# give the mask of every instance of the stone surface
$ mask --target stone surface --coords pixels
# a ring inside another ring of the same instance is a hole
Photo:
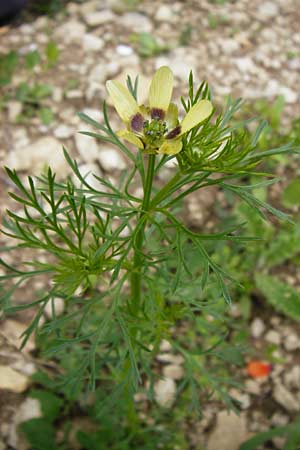
[[[87,25],[91,27],[95,27],[101,25],[111,22],[115,19],[115,15],[113,14],[111,10],[104,10],[100,11],[95,11],[88,13],[84,15],[84,19]]]
[[[272,344],[279,345],[280,345],[281,339],[280,333],[274,330],[269,330],[265,335],[264,337],[266,341]]]
[[[120,17],[119,21],[121,25],[128,29],[132,32],[151,32],[151,31],[153,27],[152,23],[146,15],[136,12],[129,12]]]
[[[75,141],[77,150],[81,158],[81,161],[87,162],[89,163],[94,161],[98,158],[99,154],[99,147],[97,141],[93,138],[89,136],[81,134],[78,131],[75,135]],[[90,129],[88,126],[84,125],[85,126],[80,128],[85,130],[86,131],[91,131],[95,132],[95,130]]]
[[[52,170],[60,177],[65,177],[70,171],[69,167],[64,157],[61,143],[54,138],[49,136],[50,137],[44,137],[37,140],[33,143],[27,146],[16,149],[9,153],[5,161],[6,165],[17,170],[23,171],[26,170],[30,172],[28,173],[39,175],[43,170],[49,166],[51,166]]]
[[[83,48],[87,51],[95,52],[99,52],[104,46],[104,41],[100,38],[92,34],[88,34],[88,33],[83,36],[82,43]]]
[[[268,20],[276,17],[279,13],[279,9],[277,4],[273,1],[266,1],[268,2],[264,2],[259,6],[258,11],[258,17],[264,20]]]
[[[113,172],[116,170],[122,170],[126,168],[126,164],[119,151],[113,148],[108,148],[104,149],[100,149],[99,153],[98,160],[101,166],[105,171],[109,172]]]
[[[25,391],[28,387],[30,382],[29,378],[20,373],[8,366],[0,365],[0,389],[11,391],[16,393],[20,393]]]
[[[166,366],[163,369],[163,373],[164,377],[169,378],[174,380],[178,380],[182,379],[184,375],[184,371],[183,367],[178,365],[171,364]]]
[[[256,339],[261,337],[264,332],[266,327],[264,322],[260,318],[256,318],[252,321],[251,326],[251,335]]]
[[[52,300],[54,301],[48,301],[44,309],[44,313],[47,318],[47,319],[51,319],[54,311],[54,313],[56,317],[61,315],[63,313],[64,309],[64,302],[62,298],[57,297]]]
[[[166,408],[170,408],[173,404],[175,400],[176,390],[176,385],[173,379],[169,378],[164,378],[166,379],[162,379],[155,383],[154,387],[155,399],[159,406]]]
[[[274,391],[273,392],[273,396],[277,403],[281,405],[286,411],[291,412],[296,412],[300,411],[300,399],[297,399],[291,392],[286,389],[282,383],[278,381],[275,385]]]
[[[299,349],[300,349],[300,336],[297,335],[293,333],[289,333],[283,340],[283,345],[286,350],[290,352],[291,351],[295,351]]]
[[[238,450],[240,445],[247,439],[248,435],[246,417],[243,413],[238,416],[233,413],[228,414],[227,411],[222,411],[217,414],[217,421],[216,426],[209,438],[207,445],[206,450]]]

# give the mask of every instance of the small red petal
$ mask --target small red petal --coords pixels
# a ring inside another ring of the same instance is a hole
[[[247,366],[246,370],[247,370],[248,375],[254,378],[264,377],[268,376],[272,369],[272,368],[271,364],[260,362],[262,361],[250,361]]]

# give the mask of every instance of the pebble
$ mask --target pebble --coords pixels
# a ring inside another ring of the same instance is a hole
[[[279,345],[280,345],[281,339],[280,333],[274,330],[269,330],[265,335],[264,337],[266,341],[272,344]]]
[[[93,163],[88,163],[80,165],[79,164],[79,168],[80,172],[86,181],[91,187],[96,189],[99,190],[99,189],[103,191],[103,187],[100,183],[94,176],[94,174],[98,176],[100,176],[101,175],[100,170],[97,164]]]
[[[82,45],[85,51],[98,52],[103,49],[104,45],[104,41],[100,38],[92,34],[86,33],[83,37],[82,41]]]
[[[10,122],[15,122],[18,116],[21,114],[23,107],[22,103],[18,101],[11,101],[6,104],[6,105],[8,112],[8,118]]]
[[[246,440],[248,436],[247,425],[246,417],[244,413],[240,414],[239,416],[232,412],[230,414],[226,411],[222,411],[217,414],[216,425],[209,437],[207,445],[205,450],[238,450],[241,444]]]
[[[23,374],[22,374],[8,366],[0,365],[0,389],[7,390],[17,393],[21,393],[25,391],[28,387],[30,382],[29,378]]]
[[[263,20],[267,20],[278,17],[279,12],[279,8],[275,1],[268,1],[261,4],[260,5],[258,9],[258,17]]]
[[[127,45],[126,45],[121,44],[117,46],[116,49],[117,54],[121,56],[129,56],[133,54],[133,48]]]
[[[158,8],[155,15],[155,19],[158,21],[164,22],[168,22],[172,21],[173,17],[173,11],[169,5],[163,4],[158,7]]]
[[[163,352],[170,352],[172,350],[172,346],[168,340],[164,339],[163,339],[160,344],[160,351]]]
[[[256,318],[252,321],[251,326],[251,335],[256,339],[261,337],[264,332],[266,327],[265,324],[262,319],[258,318]]]
[[[299,393],[300,389],[300,365],[296,365],[293,367],[288,371],[284,374],[284,384],[290,389],[294,389],[298,391]]]
[[[63,42],[64,45],[72,44],[73,43],[77,43],[81,44],[84,35],[86,30],[86,28],[84,24],[80,22],[73,19],[68,21],[57,27],[54,31],[53,39]]]
[[[164,408],[169,408],[174,404],[176,395],[176,384],[173,379],[169,378],[165,378],[160,380],[154,384],[154,389],[155,399],[159,406],[163,407]]]
[[[121,26],[128,29],[132,32],[151,32],[153,25],[151,21],[146,15],[136,12],[128,12],[123,15],[119,18],[119,22]]]
[[[286,350],[290,352],[290,351],[294,351],[300,349],[300,337],[293,333],[291,333],[286,336],[283,341],[283,345]]]
[[[101,11],[96,11],[88,13],[84,15],[84,19],[87,25],[91,27],[94,27],[102,25],[111,22],[115,19],[115,14],[110,10],[103,10]]]
[[[71,137],[74,133],[74,129],[71,127],[67,125],[63,124],[60,124],[54,131],[54,136],[59,139],[67,139]]]
[[[20,424],[24,422],[32,419],[41,417],[42,415],[41,407],[40,402],[36,399],[28,397],[18,408],[14,417],[11,425],[9,430],[8,443],[11,447],[19,449],[24,450],[28,448],[25,444],[23,440],[23,436],[19,433],[18,429]]]
[[[286,411],[291,412],[296,412],[300,411],[300,400],[297,400],[293,394],[289,391],[286,388],[280,381],[277,381],[274,388],[273,393],[273,397],[277,403],[281,405]]]
[[[182,366],[171,364],[164,367],[163,368],[163,375],[165,378],[169,378],[174,380],[178,380],[182,379],[184,375],[184,371],[182,367]]]
[[[126,168],[127,166],[119,151],[115,149],[111,148],[107,148],[105,149],[101,149],[99,152],[98,158],[97,158],[101,166],[105,171],[109,172],[113,172],[116,170],[122,170]]]
[[[75,141],[77,150],[81,158],[81,161],[89,163],[94,162],[99,156],[99,147],[96,139],[86,135],[84,135],[79,132],[75,134]],[[81,130],[87,131],[91,131],[96,132],[93,130],[86,125],[85,124],[83,129],[81,126]]]
[[[18,348],[20,347],[22,340],[22,335],[26,329],[27,325],[12,319],[6,319],[1,325],[1,330],[8,340],[14,345]],[[31,335],[27,341],[26,346],[21,350],[25,353],[31,353],[35,348],[35,342],[34,335]]]

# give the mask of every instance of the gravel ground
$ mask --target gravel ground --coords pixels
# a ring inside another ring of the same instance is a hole
[[[196,80],[206,79],[212,87],[216,102],[221,102],[226,95],[241,96],[250,101],[266,98],[271,104],[278,95],[284,95],[286,102],[283,126],[300,114],[300,12],[298,0],[248,1],[223,1],[191,0],[168,2],[144,0],[132,11],[127,11],[120,0],[92,0],[82,4],[68,3],[65,11],[52,18],[42,16],[23,22],[19,19],[14,23],[0,28],[0,53],[16,49],[21,55],[36,48],[42,53],[50,40],[58,46],[60,54],[57,64],[46,70],[39,65],[30,73],[23,67],[18,68],[10,84],[2,89],[5,96],[22,82],[38,81],[52,85],[52,94],[43,103],[53,111],[54,119],[50,125],[44,125],[37,116],[20,124],[18,118],[23,106],[19,100],[9,99],[0,112],[0,162],[15,168],[24,174],[38,174],[49,161],[59,177],[64,177],[69,170],[62,156],[61,146],[65,145],[80,161],[82,172],[96,171],[117,178],[120,170],[126,168],[126,161],[112,148],[98,145],[94,140],[78,134],[78,130],[87,129],[75,114],[81,109],[101,121],[101,104],[105,97],[105,80],[112,78],[124,79],[127,74],[142,74],[141,85],[147,86],[154,70],[162,65],[169,65],[175,73],[177,94],[183,94],[190,69],[194,71]],[[245,392],[232,392],[242,403],[243,411],[239,417],[210,405],[205,412],[206,419],[200,423],[197,431],[191,431],[191,448],[196,448],[205,436],[207,450],[237,450],[240,443],[252,433],[288,423],[300,410],[300,343],[299,330],[295,324],[275,315],[266,319],[259,316],[252,319],[251,330],[253,347],[259,352],[263,346],[274,344],[278,346],[278,355],[283,363],[278,363],[269,376],[260,381],[247,378]],[[15,433],[17,424],[29,417],[39,417],[39,404],[26,401],[24,393],[30,384],[29,377],[40,363],[32,357],[35,342],[31,341],[22,355],[16,347],[24,323],[10,319],[2,321],[1,330],[3,342],[0,346],[0,424],[0,449],[5,449],[8,442],[15,450],[24,450],[26,446]],[[168,381],[155,387],[158,403],[172,405],[176,380],[181,378],[181,365],[167,349],[162,348],[162,354],[170,355],[165,376]],[[152,33],[160,45],[168,47],[169,51],[147,58],[140,57],[130,35],[140,32]],[[9,187],[1,172],[0,179],[0,214],[7,206],[6,191]],[[215,195],[205,199],[206,210],[214,203]],[[274,439],[272,448],[282,448],[282,440]],[[197,217],[197,212],[191,203],[190,209]],[[18,404],[18,414],[13,414]]]

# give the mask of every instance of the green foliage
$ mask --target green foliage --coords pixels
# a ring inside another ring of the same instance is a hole
[[[136,44],[138,54],[143,57],[149,57],[157,55],[166,52],[170,49],[167,45],[160,45],[157,41],[152,35],[147,32],[142,32],[138,33],[132,34],[130,38],[132,43]]]
[[[299,206],[300,204],[300,181],[299,179],[295,179],[288,184],[284,190],[282,196],[282,202],[285,207],[288,208],[295,206]]]
[[[224,111],[196,126],[183,139],[183,150],[176,156],[149,156],[147,161],[142,151],[136,152],[125,146],[111,127],[105,102],[103,108],[104,124],[99,123],[81,112],[78,116],[96,130],[82,133],[117,147],[131,164],[131,169],[121,174],[116,186],[108,179],[95,174],[91,185],[65,149],[64,154],[73,175],[59,182],[50,169],[40,177],[23,180],[14,170],[6,169],[12,188],[11,196],[19,212],[7,211],[3,233],[17,242],[16,250],[22,248],[33,249],[35,256],[29,261],[22,261],[14,268],[2,258],[0,264],[7,273],[0,276],[1,291],[0,298],[4,312],[10,314],[30,308],[36,308],[36,314],[23,336],[23,346],[34,331],[45,358],[56,358],[63,370],[56,382],[70,405],[88,389],[95,390],[94,418],[102,417],[123,398],[127,400],[126,414],[133,415],[129,408],[129,401],[145,379],[149,382],[148,399],[153,400],[153,385],[160,375],[153,369],[162,339],[168,339],[174,352],[183,359],[185,374],[176,394],[184,393],[190,400],[191,408],[200,409],[201,403],[212,390],[231,409],[237,408],[227,391],[236,384],[229,376],[230,369],[243,364],[243,339],[233,345],[226,339],[229,323],[226,306],[231,303],[231,293],[241,292],[250,264],[257,264],[257,249],[265,232],[258,217],[265,219],[270,214],[281,220],[290,220],[288,216],[266,202],[262,191],[276,180],[257,181],[266,174],[254,171],[254,167],[265,157],[299,152],[299,148],[289,144],[261,152],[257,145],[265,123],[259,124],[252,137],[245,128],[248,122],[231,123],[242,102],[229,100]],[[191,193],[210,186],[217,186],[230,198],[239,198],[242,209],[237,210],[234,218],[220,221],[214,232],[206,233],[189,229],[177,214],[183,199]],[[51,280],[50,287],[41,290],[31,303],[14,306],[13,298],[27,281],[44,277]],[[186,112],[198,101],[212,96],[206,82],[195,90],[191,74],[188,98],[181,101]],[[169,160],[176,157],[180,165],[173,176],[161,187],[152,187],[154,178]],[[43,414],[51,421],[57,413],[61,404],[51,399],[52,407]],[[38,325],[47,304],[51,305],[52,317],[42,326]],[[143,197],[136,197],[131,187],[138,180],[143,188]],[[82,432],[79,437],[90,447],[98,436],[87,435]],[[55,306],[57,298],[64,302],[64,313],[58,317]],[[128,79],[128,88],[136,97],[138,83]],[[39,251],[46,251],[49,257],[46,261],[38,259]],[[43,99],[48,93],[41,86],[36,96]],[[144,442],[139,438],[131,444],[143,449]],[[254,275],[250,284],[246,278],[246,288],[250,290],[256,281]],[[24,88],[23,97],[30,98],[31,92]],[[239,249],[232,259],[231,248]],[[112,445],[108,431],[107,447]],[[270,245],[270,255],[275,252]],[[51,436],[51,427],[46,432]]]
[[[13,74],[17,67],[19,59],[17,52],[13,51],[8,52],[10,53],[0,55],[0,86],[3,86],[9,84],[13,75]]]
[[[43,106],[43,100],[48,98],[52,93],[52,88],[49,84],[45,84],[35,83],[31,85],[25,83],[21,83],[18,88],[16,94],[16,99],[23,103],[23,110],[21,114],[18,119],[21,122],[35,116],[37,111],[43,124],[48,125],[52,122],[53,118],[53,114],[50,108]]]
[[[294,288],[283,282],[278,280],[275,276],[270,276],[257,273],[255,277],[256,287],[261,291],[268,301],[275,309],[296,320],[300,320],[300,292]]]
[[[40,57],[40,53],[36,50],[35,50],[28,52],[25,56],[25,65],[26,69],[31,70],[35,69],[33,68],[40,64],[41,60]]]
[[[34,450],[64,450],[56,445],[55,438],[55,429],[53,425],[48,421],[44,419],[40,418],[36,418],[25,422],[20,425],[20,429]]]
[[[55,43],[51,41],[47,44],[45,52],[47,60],[47,64],[48,68],[51,68],[55,66],[58,60],[60,51]]]
[[[39,400],[43,416],[46,419],[50,422],[52,422],[58,418],[60,414],[61,409],[63,405],[63,400],[56,395],[51,392],[44,390],[40,389],[40,390],[35,389],[30,391],[30,397]]]
[[[185,46],[189,45],[190,41],[191,41],[193,28],[190,24],[188,24],[184,26],[180,33],[179,39],[178,42],[180,46]]]

